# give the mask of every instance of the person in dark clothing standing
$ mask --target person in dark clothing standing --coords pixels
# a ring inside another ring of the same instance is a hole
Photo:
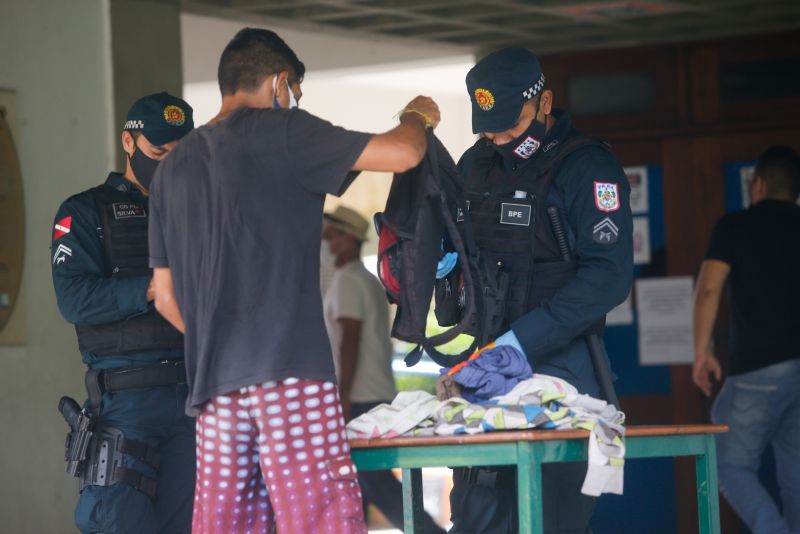
[[[82,532],[176,533],[190,531],[195,465],[194,421],[181,411],[187,394],[183,356],[183,336],[155,311],[152,273],[148,266],[147,220],[149,187],[155,167],[193,127],[192,108],[182,100],[163,92],[142,97],[130,108],[120,141],[127,157],[124,173],[111,172],[104,184],[67,198],[56,212],[52,242],[52,276],[59,309],[66,320],[75,325],[80,350],[88,370],[86,377],[88,400],[84,409],[94,420],[87,458],[83,462],[80,475],[81,494],[75,512],[75,523]]]
[[[723,289],[727,290],[731,323],[730,360],[728,375],[713,405],[711,416],[714,422],[729,425],[730,431],[716,437],[720,489],[735,511],[754,533],[786,534],[800,531],[800,369],[800,207],[796,203],[800,189],[800,158],[790,147],[772,146],[759,157],[750,188],[751,208],[723,216],[715,227],[697,280],[694,311],[695,360],[693,370],[693,381],[707,396],[711,395],[713,382],[722,380],[722,369],[712,347],[712,333]],[[772,445],[777,466],[777,478],[782,501],[782,512],[758,479],[758,470],[762,454],[767,445]]]
[[[526,356],[534,372],[564,378],[583,393],[598,397],[600,392],[586,338],[601,335],[606,313],[626,298],[632,283],[632,220],[629,205],[629,186],[625,173],[606,145],[573,130],[568,112],[554,108],[554,94],[547,88],[543,71],[535,55],[525,48],[505,48],[483,58],[467,73],[466,82],[472,105],[472,130],[482,136],[458,161],[469,210],[458,219],[470,218],[484,268],[498,292],[498,304],[491,315],[490,341],[514,346]],[[455,470],[451,501],[453,533],[505,533],[517,531],[516,486],[514,469],[478,467]],[[543,466],[544,531],[548,533],[587,533],[595,499],[579,493],[586,469],[584,462]],[[437,277],[448,275],[440,267]]]

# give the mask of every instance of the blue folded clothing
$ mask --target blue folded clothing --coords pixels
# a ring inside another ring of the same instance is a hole
[[[521,380],[526,379],[531,377],[533,373],[527,358],[517,349],[509,345],[501,345],[488,350],[482,353],[474,360],[470,364],[484,370],[501,374],[508,377],[517,377]]]
[[[531,377],[533,373],[527,359],[514,347],[503,345],[485,351],[453,375],[454,381],[462,386],[462,397],[471,402],[480,402],[509,392],[521,381]]]

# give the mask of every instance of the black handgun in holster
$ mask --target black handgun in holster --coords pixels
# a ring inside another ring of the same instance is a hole
[[[70,476],[79,477],[83,474],[89,446],[93,432],[94,421],[91,413],[83,410],[74,399],[65,396],[60,399],[58,409],[71,429],[66,438],[65,451],[66,471]]]

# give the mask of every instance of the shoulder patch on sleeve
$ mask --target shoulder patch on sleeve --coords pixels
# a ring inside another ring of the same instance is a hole
[[[72,257],[72,249],[62,243],[63,244],[59,244],[54,253],[52,261],[53,265],[57,265],[66,261],[68,257]]]
[[[617,183],[603,182],[594,181],[594,198],[597,209],[603,212],[610,212],[617,211],[620,207],[619,192]]]
[[[57,240],[63,236],[71,232],[72,216],[67,216],[57,221],[54,225],[53,241]]]
[[[619,233],[619,227],[608,217],[605,218],[593,226],[593,242],[604,245],[609,245],[614,243],[617,241]]]

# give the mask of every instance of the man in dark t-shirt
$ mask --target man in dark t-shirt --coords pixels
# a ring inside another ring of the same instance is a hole
[[[723,287],[727,288],[731,326],[729,374],[712,408],[712,421],[730,425],[730,432],[717,436],[720,490],[752,532],[778,534],[800,531],[800,371],[800,207],[796,203],[800,188],[800,160],[792,148],[775,146],[764,152],[758,160],[750,190],[753,205],[747,210],[726,215],[717,223],[698,277],[694,309],[695,355],[693,378],[697,386],[707,395],[711,394],[712,380],[721,380],[721,367],[712,350],[711,337]],[[762,453],[768,444],[772,445],[776,461],[783,514],[757,478]]]
[[[401,113],[398,127],[378,135],[347,131],[296,108],[305,67],[290,48],[272,31],[246,28],[238,33],[223,51],[218,72],[222,98],[221,110],[211,123],[194,131],[159,168],[153,184],[149,236],[157,309],[185,335],[189,414],[197,414],[197,476],[193,522],[194,534],[241,531],[295,533],[322,532],[347,534],[365,532],[360,492],[345,433],[331,352],[324,324],[319,283],[319,244],[325,194],[341,195],[359,170],[402,172],[419,164],[426,150],[425,127],[435,127],[439,120],[438,106],[428,97],[416,97]]]

